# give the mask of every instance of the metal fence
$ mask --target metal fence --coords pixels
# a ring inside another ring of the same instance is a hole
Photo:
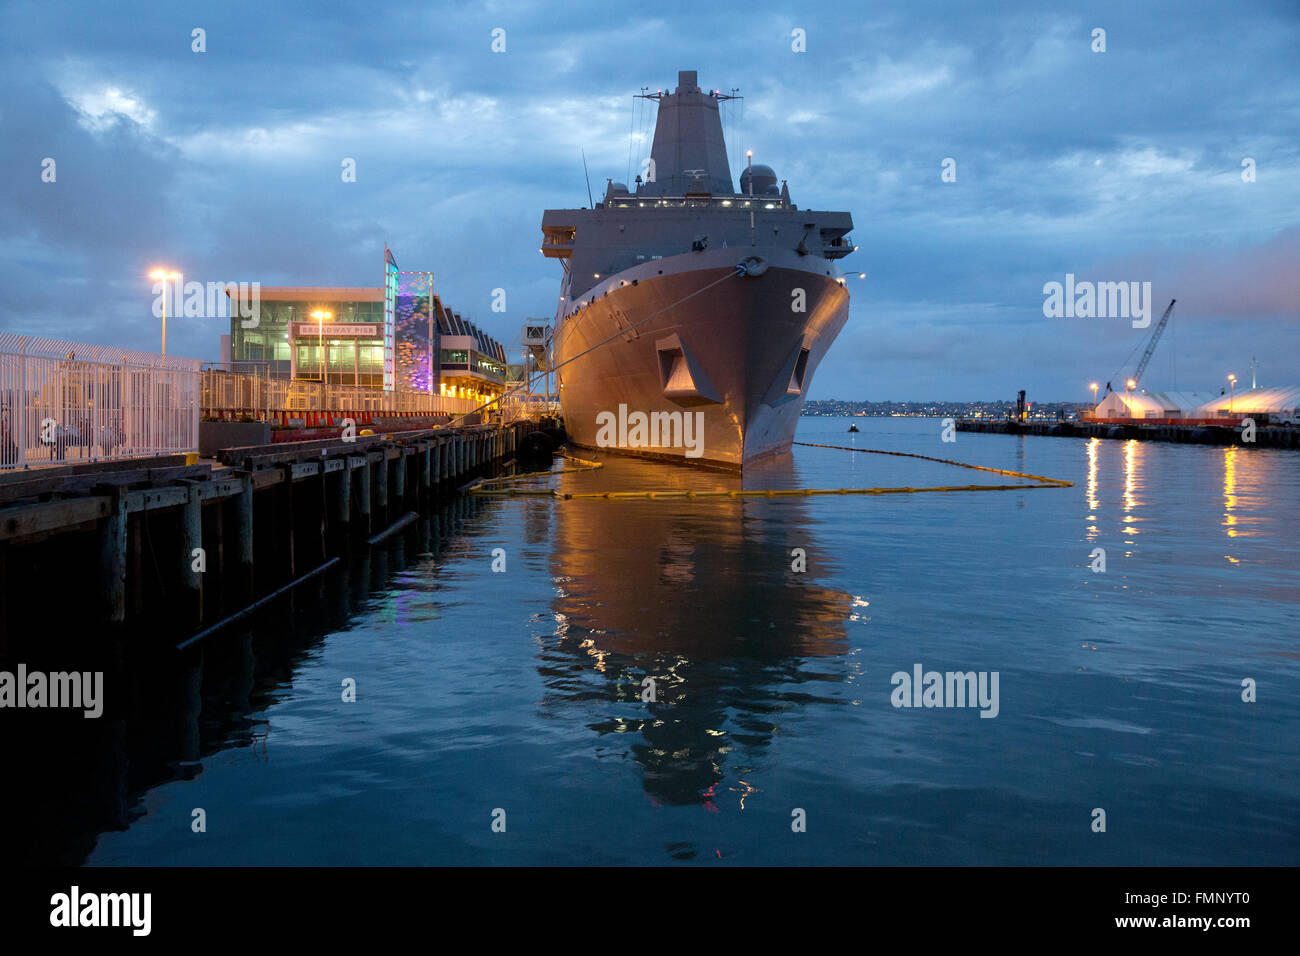
[[[464,414],[476,408],[479,403],[469,398],[450,397],[421,392],[395,391],[355,386],[284,380],[269,375],[234,373],[210,367],[201,372],[201,403],[204,416],[224,418],[245,416],[268,421],[281,413],[312,412],[335,414],[363,413],[372,414]]]
[[[0,471],[60,462],[93,461],[198,451],[200,360],[0,332]]]

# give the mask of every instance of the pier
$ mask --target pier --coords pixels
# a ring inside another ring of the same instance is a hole
[[[0,635],[62,632],[72,628],[121,633],[137,638],[165,637],[172,646],[202,637],[358,550],[365,550],[441,503],[474,478],[493,472],[535,443],[552,447],[543,430],[552,422],[523,419],[514,422],[220,449],[215,458],[198,462],[192,454],[59,466],[4,473],[0,483]]]
[[[1215,445],[1243,444],[1279,448],[1300,448],[1300,426],[1261,424],[1256,427],[1254,442],[1243,441],[1240,420],[1229,423],[1158,423],[1087,421],[1034,421],[962,419],[956,422],[957,431],[998,434],[1029,435],[1130,440],[1146,440]]]

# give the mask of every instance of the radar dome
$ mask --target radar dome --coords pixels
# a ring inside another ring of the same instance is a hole
[[[767,195],[769,188],[777,186],[777,177],[773,169],[769,166],[761,164],[755,164],[752,168],[753,194],[758,195]],[[750,192],[749,186],[751,178],[750,168],[746,167],[742,172],[740,178],[740,194],[746,194]]]

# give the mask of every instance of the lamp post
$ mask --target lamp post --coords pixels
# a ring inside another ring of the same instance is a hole
[[[1230,388],[1230,392],[1229,415],[1231,416],[1233,412],[1233,400],[1235,393],[1235,384],[1236,378],[1235,374],[1229,374],[1227,377]]]
[[[162,343],[161,354],[166,355],[166,316],[167,294],[167,280],[177,278],[179,274],[175,272],[168,272],[161,269],[156,269],[150,273],[150,277],[154,279],[162,281]]]
[[[318,353],[320,357],[321,369],[321,380],[323,385],[327,384],[326,360],[323,348],[323,325],[325,320],[332,318],[332,313],[325,311],[318,310],[311,313],[311,316],[317,320],[318,330]]]
[[[1095,409],[1097,403],[1097,399],[1098,383],[1094,382],[1089,385],[1092,392],[1094,409]]]

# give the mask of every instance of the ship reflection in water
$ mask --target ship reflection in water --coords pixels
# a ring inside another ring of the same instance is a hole
[[[809,703],[842,703],[820,691],[825,682],[842,682],[848,645],[845,623],[853,612],[853,596],[818,583],[831,568],[810,529],[807,500],[783,498],[662,498],[649,500],[571,500],[555,508],[551,566],[556,592],[552,607],[558,627],[540,655],[548,692],[543,706],[558,716],[566,703],[585,703],[594,696],[627,704],[617,715],[595,720],[590,729],[601,735],[632,734],[624,746],[642,767],[645,790],[655,802],[675,805],[716,801],[723,778],[745,776],[732,788],[742,795],[757,784],[751,775],[754,754],[773,745],[786,712]],[[618,487],[645,490],[739,490],[742,479],[685,468],[614,459],[608,470],[578,473],[563,479],[562,490],[573,492]],[[743,488],[791,488],[800,482],[790,455],[747,469]]]

